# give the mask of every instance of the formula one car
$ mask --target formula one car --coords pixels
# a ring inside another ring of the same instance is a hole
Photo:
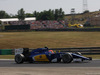
[[[27,48],[15,49],[15,62],[18,64],[20,64],[24,62],[30,62],[28,63],[38,62],[36,61],[40,62],[44,61],[42,62],[54,62],[54,59],[56,63],[57,62],[70,63],[75,60],[76,60],[80,61],[78,60],[82,61],[87,60],[92,60],[92,59],[90,56],[89,58],[82,56],[79,52],[77,53],[69,53],[55,52],[53,50],[49,50],[46,46],[45,48],[38,48],[34,50],[33,49],[30,53],[29,48]]]

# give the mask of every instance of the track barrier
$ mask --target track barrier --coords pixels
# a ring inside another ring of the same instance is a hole
[[[100,47],[80,47],[78,48],[49,48],[49,50],[54,50],[54,52],[80,52],[84,55],[100,55]],[[14,55],[15,53],[15,49],[0,49],[0,55]],[[36,49],[30,49],[30,51],[34,50]]]
[[[12,53],[13,49],[0,49],[0,55],[12,55]]]
[[[73,53],[78,52],[80,52],[84,55],[100,55],[100,47],[83,47],[79,48],[52,48],[52,50],[56,50],[54,51],[59,52],[60,49],[60,52],[75,52]]]

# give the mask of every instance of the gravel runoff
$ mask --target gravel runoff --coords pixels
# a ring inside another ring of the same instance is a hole
[[[48,67],[50,68],[46,67],[32,67],[34,68],[30,67],[32,68],[28,67],[23,67],[25,68],[21,67],[16,67],[18,68],[14,67],[11,67],[7,68],[9,67],[2,68],[4,67],[0,67],[0,75],[100,75],[100,68],[94,67],[89,68],[87,67],[84,68],[80,67],[82,68],[76,67],[72,68],[74,67],[69,68],[71,67]]]

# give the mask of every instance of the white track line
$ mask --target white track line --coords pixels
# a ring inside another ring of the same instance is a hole
[[[0,59],[1,60],[15,60],[13,59]]]

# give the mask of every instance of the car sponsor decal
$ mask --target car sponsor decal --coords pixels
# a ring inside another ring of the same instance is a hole
[[[37,55],[33,57],[34,61],[49,61],[49,60],[45,54],[41,54],[43,55]]]

